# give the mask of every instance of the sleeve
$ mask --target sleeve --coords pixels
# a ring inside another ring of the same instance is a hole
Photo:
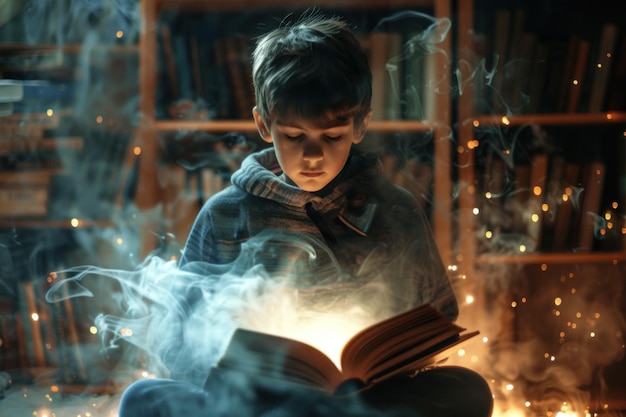
[[[182,267],[194,262],[212,262],[211,255],[214,245],[211,211],[208,201],[200,210],[193,224],[188,236],[179,261],[177,266]]]
[[[435,241],[433,233],[427,218],[421,209],[417,208],[414,211],[414,215],[419,223],[418,231],[419,235],[415,237],[417,244],[413,245],[413,254],[418,261],[415,267],[415,274],[414,278],[417,282],[417,291],[423,295],[425,304],[427,302],[436,307],[449,319],[453,321],[458,318],[458,303],[449,278],[448,274]]]

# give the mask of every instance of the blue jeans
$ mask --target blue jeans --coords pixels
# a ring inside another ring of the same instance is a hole
[[[454,366],[436,368],[419,373],[414,377],[403,376],[395,377],[356,393],[339,396],[290,384],[282,384],[275,382],[253,384],[243,376],[233,378],[216,376],[207,389],[184,382],[167,379],[148,379],[135,382],[124,393],[120,404],[119,417],[210,417],[216,416],[257,417],[309,416],[313,417],[334,416],[403,417],[407,416],[442,417],[487,417],[492,414],[493,398],[486,381],[478,374],[468,369]]]

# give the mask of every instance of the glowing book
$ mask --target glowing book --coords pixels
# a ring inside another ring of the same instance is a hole
[[[344,393],[348,390],[360,389],[379,382],[398,374],[415,372],[447,357],[451,348],[478,334],[478,331],[465,333],[465,329],[453,323],[434,307],[425,305],[374,324],[357,333],[345,345],[341,354],[341,370],[327,356],[317,349],[300,341],[244,329],[236,329],[225,353],[216,366],[217,371],[236,371],[265,378],[271,378],[303,384],[313,388],[324,389],[333,394]]]

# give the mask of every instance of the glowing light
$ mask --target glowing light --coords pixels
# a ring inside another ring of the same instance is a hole
[[[121,329],[120,330],[120,334],[124,337],[129,337],[133,335],[133,331],[131,329],[127,328],[123,328]]]
[[[556,362],[556,357],[552,355],[550,357],[550,361],[554,362],[555,360]]]
[[[611,120],[613,117],[614,116],[610,113],[607,113],[606,116],[607,120]]]
[[[504,149],[502,152],[504,153],[502,154],[509,155],[511,154],[511,150],[509,149]]]
[[[516,303],[518,302],[514,301],[511,303],[511,307],[516,308],[518,304]]]
[[[526,245],[522,244],[520,244],[519,249],[520,252],[522,253],[526,252],[527,248]]]
[[[557,306],[560,306],[562,303],[562,299],[560,297],[556,297],[554,300],[554,304]]]
[[[508,383],[507,385],[506,383],[505,389],[508,391],[512,391],[514,389],[514,385],[510,383]]]
[[[548,212],[549,210],[549,205],[547,203],[543,203],[541,206],[541,210],[544,212]]]
[[[493,236],[493,232],[489,230],[488,229],[485,233],[485,237],[488,239],[491,239]]]
[[[50,388],[51,392],[56,393],[60,391],[58,390],[60,390],[58,386],[54,385],[53,384]]]
[[[116,33],[116,38],[121,39],[124,35],[123,31],[119,30]]]
[[[538,186],[534,186],[533,189],[533,194],[537,196],[540,196],[542,193],[542,187]]]
[[[614,209],[617,209],[619,207],[619,203],[615,201],[611,203],[611,207]]]
[[[52,415],[52,411],[48,408],[47,408],[43,407],[45,408],[41,408],[36,411],[33,412],[34,417],[35,416],[42,417],[49,417]]]
[[[89,332],[94,335],[96,335],[98,332],[98,330],[96,326],[92,326],[89,328]]]
[[[601,318],[599,317],[601,316],[599,312],[596,312],[594,315],[595,318],[597,319]]]
[[[103,117],[101,116],[97,116],[96,119],[96,123],[101,124],[103,121]]]
[[[531,220],[534,224],[535,223],[539,222],[540,217],[537,213],[533,213],[531,216]]]
[[[458,146],[457,149],[457,153],[462,154],[465,152],[465,148],[461,146]]]
[[[474,215],[478,215],[480,213],[480,209],[476,207],[475,206],[472,210],[472,212]]]
[[[576,315],[577,318],[581,318],[582,317],[582,313],[581,312],[577,312]]]
[[[491,199],[492,197],[492,193],[489,191],[488,190],[485,194],[485,196],[487,199]]]
[[[501,123],[508,126],[510,123],[510,121],[508,117],[504,116],[501,119]]]
[[[34,321],[39,321],[39,317],[38,312],[37,314],[36,312],[31,314],[31,319]]]
[[[554,313],[556,317],[557,315],[557,317],[561,315],[559,314],[561,314],[559,310],[555,310]]]
[[[486,335],[485,337],[483,337],[482,341],[484,342],[482,343],[486,343],[490,340],[489,339]]]
[[[54,113],[54,110],[50,108],[46,110],[46,114],[48,117],[52,117]]]
[[[526,303],[527,299],[526,297],[522,297],[521,301],[523,302],[521,303]]]
[[[124,243],[123,238],[119,237],[116,239],[116,243],[119,245],[122,245]]]
[[[141,154],[142,150],[140,146],[135,146],[133,149],[133,151],[134,155],[139,156]]]
[[[464,349],[459,349],[457,353],[458,356],[461,357],[465,356],[466,352]]]
[[[540,267],[541,270],[545,272],[546,270],[547,272],[548,266],[548,265],[544,263],[544,265],[543,263]]]
[[[474,300],[474,296],[470,295],[467,295],[465,301],[466,299],[466,303],[469,304],[473,303],[475,299]]]
[[[467,148],[470,149],[474,149],[478,147],[479,145],[479,141],[475,139],[474,139],[467,142]]]
[[[526,408],[527,406],[527,408],[531,406],[531,402],[529,401],[525,401],[525,402],[524,404]]]
[[[473,126],[475,127],[479,127],[480,126],[480,122],[478,120],[474,120],[473,122]]]
[[[75,228],[79,227],[80,223],[79,219],[75,218],[72,218],[70,221],[70,225]]]
[[[596,333],[592,331],[591,333],[590,331],[590,337],[593,338],[596,336]]]

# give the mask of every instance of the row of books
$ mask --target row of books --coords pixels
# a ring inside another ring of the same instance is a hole
[[[98,39],[98,43],[119,44],[136,44],[140,26],[137,2],[130,0],[119,1],[114,8],[101,1],[96,1],[85,3],[79,0],[61,0],[53,2],[41,2],[31,5],[20,0],[4,0],[0,9],[0,42],[24,43],[33,44],[46,44],[55,43],[62,44],[83,42],[87,39]]]
[[[64,110],[71,109],[77,94],[76,84],[69,82],[55,82],[47,80],[42,80],[0,79],[0,116],[5,116],[13,114],[26,115],[42,113],[51,116],[55,110]]]
[[[12,218],[67,219],[75,217],[97,219],[108,218],[114,206],[117,193],[120,189],[130,137],[130,133],[112,133],[105,130],[74,128],[70,119],[55,119],[42,115],[41,122],[15,115],[0,118],[0,130],[4,131],[0,138],[0,218]]]
[[[479,71],[476,80],[475,104],[477,113],[553,113],[594,112],[622,109],[626,98],[621,87],[626,83],[626,33],[620,27],[619,22],[608,22],[596,23],[591,19],[579,25],[573,24],[571,16],[563,15],[555,8],[559,15],[537,13],[523,7],[505,8],[500,8],[493,13],[493,22],[485,21],[484,26],[479,23],[474,40],[475,64]]]
[[[17,297],[0,299],[0,366],[7,371],[22,369],[49,369],[55,371],[55,382],[67,384],[85,384],[89,377],[88,361],[87,357],[93,349],[99,349],[99,342],[97,332],[91,331],[87,319],[93,315],[84,299],[74,298],[58,299],[52,302],[46,300],[45,293],[59,279],[55,272],[43,279],[32,281],[19,282],[16,287]]]
[[[477,208],[478,240],[481,244],[480,252],[500,253],[547,252],[584,252],[596,250],[622,250],[626,239],[624,217],[624,191],[614,184],[620,181],[617,173],[608,171],[610,165],[597,157],[581,160],[559,152],[538,152],[531,154],[526,161],[515,161],[506,154],[496,151],[487,154],[479,170]]]
[[[159,118],[178,118],[171,110],[171,104],[182,100],[191,101],[205,111],[195,113],[198,118],[219,119],[249,119],[255,101],[252,80],[251,55],[254,48],[255,36],[240,30],[219,37],[214,33],[196,32],[193,24],[182,24],[179,18],[173,21],[162,21],[158,29],[159,51],[159,75],[160,81],[157,92]],[[413,120],[428,118],[434,107],[428,102],[436,92],[438,75],[444,74],[434,67],[435,56],[442,53],[438,44],[429,44],[432,40],[413,27],[394,31],[374,31],[358,35],[368,55],[373,75],[372,85],[373,91],[372,105],[375,119],[394,120],[408,119]],[[219,23],[208,21],[207,26],[214,25],[219,28]]]

